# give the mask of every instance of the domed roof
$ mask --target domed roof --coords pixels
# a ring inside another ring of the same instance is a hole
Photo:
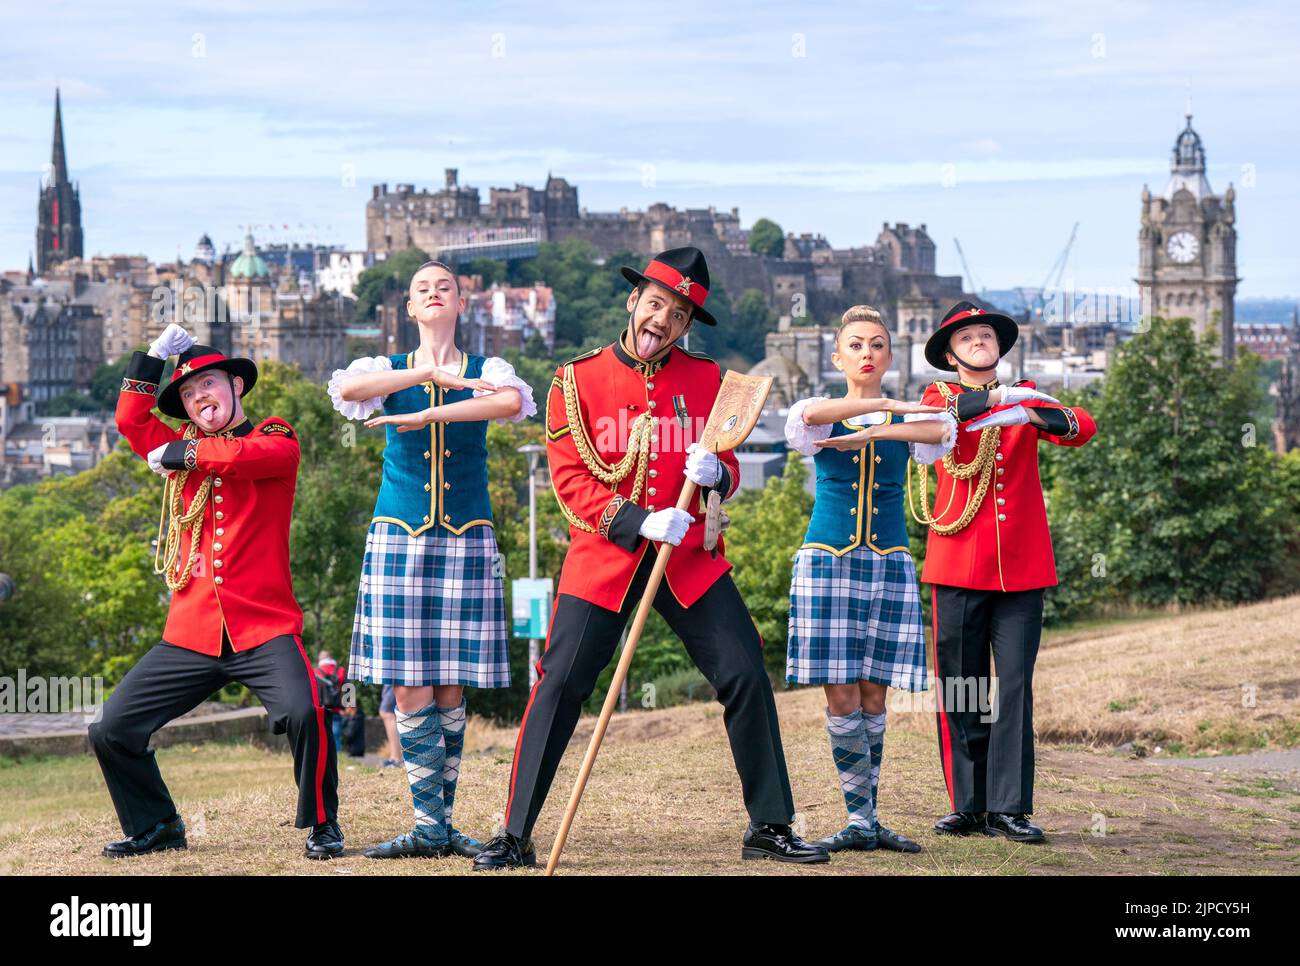
[[[1206,176],[1206,155],[1201,139],[1191,125],[1192,116],[1189,112],[1186,116],[1186,125],[1176,139],[1171,158],[1171,175],[1164,194],[1165,199],[1171,199],[1177,191],[1185,189],[1198,201],[1214,194]]]
[[[266,263],[256,252],[252,234],[246,236],[242,254],[233,261],[229,270],[230,277],[269,277],[269,271]]]
[[[752,367],[747,374],[758,376],[772,376],[777,379],[788,381],[796,379],[807,380],[807,376],[803,371],[792,359],[780,354],[775,354],[766,357]]]

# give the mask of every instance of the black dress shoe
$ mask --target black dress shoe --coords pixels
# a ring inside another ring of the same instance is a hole
[[[389,841],[364,849],[363,854],[366,858],[379,859],[412,858],[443,858],[452,854],[449,842],[432,843],[423,837],[408,832],[400,835]]]
[[[820,840],[819,844],[823,846],[831,853],[842,851],[872,851],[878,848],[879,841],[875,830],[866,828],[858,825],[851,824],[834,835]]]
[[[934,825],[934,831],[941,834],[962,836],[972,834],[988,834],[983,815],[979,813],[967,812],[954,812],[936,821]]]
[[[877,825],[878,849],[907,853],[914,853],[922,851],[920,844],[899,833],[893,831],[882,825]]]
[[[331,820],[314,827],[308,836],[304,850],[304,856],[309,859],[326,860],[342,853],[344,849],[343,835],[336,821]]]
[[[1030,823],[1025,814],[997,813],[989,813],[987,817],[987,830],[989,834],[1001,835],[1012,841],[1021,842],[1042,842],[1046,839],[1042,829]]]
[[[108,843],[103,850],[104,855],[111,858],[117,858],[173,849],[187,849],[184,823],[178,815],[172,819],[158,823],[155,827],[144,833],[118,841]]]
[[[789,825],[762,824],[751,822],[743,838],[741,857],[745,859],[768,859],[778,861],[800,863],[820,863],[829,861],[829,853],[825,845],[806,842],[794,834]]]
[[[522,839],[508,832],[503,832],[492,839],[482,848],[474,858],[473,867],[474,871],[524,867],[530,867],[536,865],[536,853],[531,839]]]

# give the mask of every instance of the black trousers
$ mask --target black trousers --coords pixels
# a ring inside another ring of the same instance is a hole
[[[1041,636],[1043,589],[1014,592],[987,591],[936,585],[932,601],[939,691],[937,721],[941,761],[954,812],[1028,813],[1033,811],[1034,753],[1032,678]],[[990,656],[997,673],[996,701],[989,702],[991,683]]]
[[[764,669],[759,635],[730,576],[725,574],[689,609],[682,606],[663,582],[653,604],[685,645],[691,658],[717,692],[746,807],[752,822],[790,824],[794,811],[771,684]],[[622,611],[613,611],[564,593],[558,597],[544,654],[538,664],[539,674],[522,721],[515,751],[505,829],[522,838],[530,835],[586,699],[591,695],[598,676],[614,654],[624,627],[639,603],[653,565],[654,554],[648,551],[632,582]]]
[[[89,727],[89,736],[125,835],[135,836],[178,814],[160,773],[153,750],[147,746],[152,735],[165,724],[189,711],[232,680],[250,688],[266,708],[273,734],[288,733],[299,792],[295,826],[303,829],[337,817],[337,774],[335,750],[316,691],[314,672],[299,639],[285,634],[247,651],[233,652],[227,643],[220,657],[212,657],[164,642],[153,647],[126,675],[103,706],[102,718]]]

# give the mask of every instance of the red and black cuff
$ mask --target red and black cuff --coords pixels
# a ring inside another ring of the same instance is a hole
[[[600,534],[612,543],[630,553],[636,550],[641,540],[640,529],[650,511],[620,496],[616,496],[606,508],[601,520]]]
[[[1057,408],[1036,407],[1035,411],[1045,424],[1046,432],[1063,440],[1071,440],[1079,434],[1079,423],[1076,414],[1069,407]]]
[[[165,361],[140,351],[136,350],[128,364],[120,391],[155,396],[165,367]]]
[[[178,440],[167,444],[164,450],[160,461],[163,468],[171,470],[194,470],[197,466],[197,449],[199,440]]]

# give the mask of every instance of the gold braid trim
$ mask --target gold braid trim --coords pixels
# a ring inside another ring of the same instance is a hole
[[[204,514],[212,487],[213,475],[209,473],[196,494],[188,511],[183,508],[183,489],[190,470],[175,471],[165,480],[157,544],[155,553],[154,572],[164,576],[168,588],[174,592],[183,589],[189,582],[199,555]],[[172,570],[177,566],[183,532],[187,525],[190,529],[191,547],[185,567],[173,577]],[[182,439],[193,440],[199,435],[196,427],[191,423],[186,425]],[[163,557],[163,565],[159,567],[159,554]]]
[[[635,504],[640,498],[646,477],[649,451],[654,429],[654,418],[651,412],[644,412],[634,420],[629,428],[627,452],[616,464],[609,464],[601,458],[590,438],[581,417],[573,365],[565,365],[562,386],[567,424],[578,454],[586,468],[594,477],[613,491],[632,473],[636,474],[632,493],[628,499]],[[561,511],[570,524],[584,532],[597,533],[597,529],[584,521],[561,499],[555,490]]]
[[[928,508],[928,468],[922,464],[918,469],[918,491],[922,512],[918,514],[915,507],[910,482],[911,460],[908,464],[908,502],[913,518],[939,535],[952,535],[968,526],[978,511],[987,493],[995,464],[995,453],[1000,440],[1001,426],[982,429],[979,446],[975,456],[968,464],[957,464],[954,454],[956,447],[943,457],[944,469],[956,480],[970,480],[978,474],[979,478],[972,492],[968,482],[966,506],[958,519],[948,524],[939,523],[938,518],[945,516],[955,495],[955,482],[946,508],[936,516]],[[956,397],[944,382],[936,382],[935,385],[950,403]]]

